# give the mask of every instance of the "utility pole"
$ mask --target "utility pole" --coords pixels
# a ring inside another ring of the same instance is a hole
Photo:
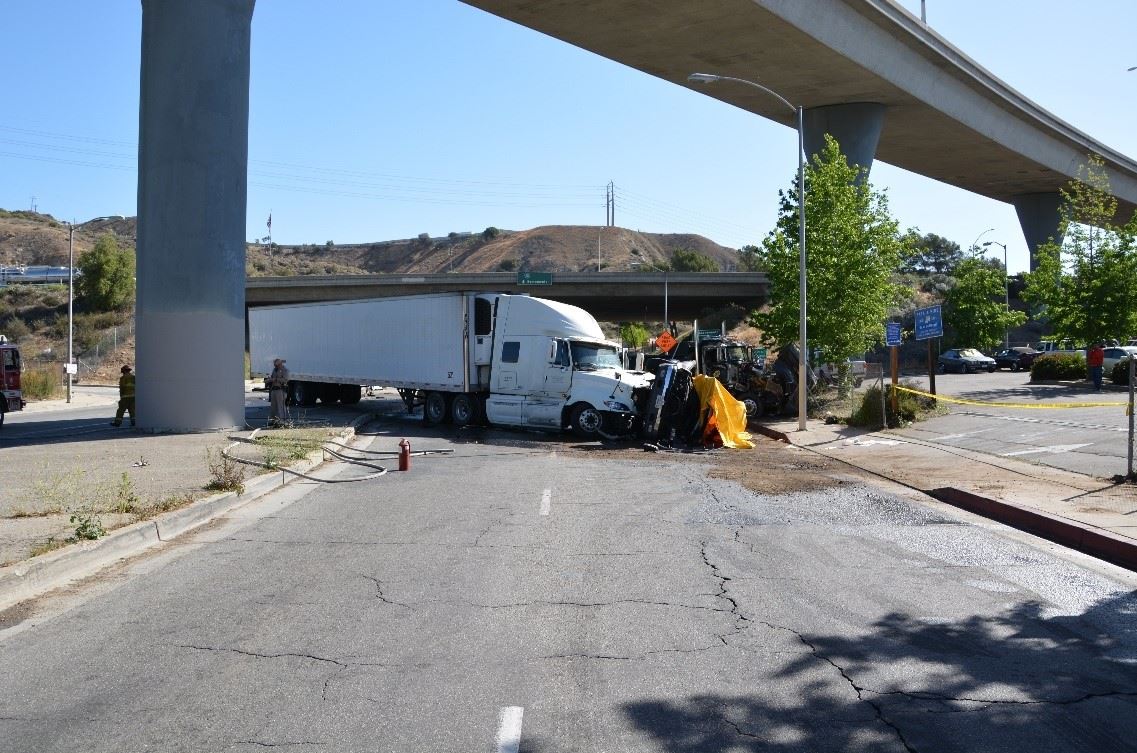
[[[73,249],[74,219],[69,225],[69,246],[68,299],[68,352],[66,369],[67,377],[66,402],[70,405],[72,398],[74,361],[73,354],[73,322],[74,276],[74,253]]]

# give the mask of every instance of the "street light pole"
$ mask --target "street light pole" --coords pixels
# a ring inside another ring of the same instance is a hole
[[[1008,313],[1009,311],[1009,273],[1007,248],[1006,244],[995,241],[988,241],[983,244],[984,248],[992,245],[996,245],[1002,247],[1004,254],[1005,299],[1005,306]],[[1005,328],[1005,348],[1009,350],[1009,328]]]
[[[804,120],[803,107],[794,105],[776,92],[763,85],[744,79],[734,77],[703,73],[692,73],[687,77],[690,82],[710,83],[718,81],[727,81],[745,84],[763,91],[777,99],[795,113],[798,136],[798,184],[799,236],[799,357],[798,380],[798,401],[799,431],[807,431],[807,378],[809,354],[807,339],[807,257],[805,232],[806,224],[805,214],[806,202],[804,175]]]
[[[73,334],[74,262],[73,240],[74,232],[74,220],[69,225],[69,258],[68,291],[68,350],[66,370],[67,376],[66,401],[69,405],[72,401],[73,378],[72,367],[73,361]]]
[[[664,277],[664,327],[670,329],[669,311],[668,304],[669,300],[668,279],[668,270],[663,269],[642,260],[638,262],[632,262],[633,267],[641,265],[649,267],[663,273]],[[635,252],[638,254],[638,250]]]

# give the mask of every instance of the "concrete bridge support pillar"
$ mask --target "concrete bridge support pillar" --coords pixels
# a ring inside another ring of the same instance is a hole
[[[243,352],[249,86],[251,23],[255,0],[143,0],[139,133],[136,343],[138,425],[150,430],[200,430],[244,425]]]
[[[1035,271],[1039,262],[1037,252],[1038,247],[1053,238],[1060,244],[1063,236],[1059,233],[1061,197],[1057,192],[1042,193],[1022,194],[1014,197],[1013,201],[1030,254],[1030,271]]]
[[[822,151],[824,144],[824,137],[827,133],[836,139],[850,164],[859,166],[862,170],[862,177],[867,176],[872,165],[883,124],[885,109],[883,104],[866,102],[831,105],[804,110],[804,139],[807,158],[811,160],[814,155]]]

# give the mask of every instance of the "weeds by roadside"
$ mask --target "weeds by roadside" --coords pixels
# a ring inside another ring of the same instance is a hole
[[[261,451],[264,463],[274,469],[282,464],[302,459],[310,453],[321,448],[324,442],[335,433],[325,429],[295,429],[259,435],[253,441]]]
[[[26,369],[21,375],[21,388],[26,399],[33,400],[40,400],[53,398],[60,394],[62,390],[61,381],[56,370],[42,367]]]
[[[233,459],[220,450],[207,449],[206,454],[207,467],[211,477],[205,488],[212,491],[234,491],[241,495],[244,491],[245,469],[244,465]]]

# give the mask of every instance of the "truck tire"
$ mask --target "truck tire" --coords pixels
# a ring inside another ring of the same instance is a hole
[[[586,403],[578,403],[572,410],[570,417],[570,423],[573,433],[581,438],[591,439],[598,436],[603,423],[602,415],[596,408]]]
[[[752,420],[762,417],[763,412],[763,408],[761,400],[757,394],[751,393],[745,393],[737,399],[742,402],[745,408],[747,421]]]
[[[441,424],[447,420],[449,416],[449,409],[448,400],[446,394],[440,392],[432,391],[427,393],[426,397],[424,401],[423,414],[424,423],[431,425]]]
[[[358,385],[353,385],[341,384],[339,387],[339,400],[342,404],[349,405],[356,404],[361,400],[362,394],[362,388]]]
[[[291,381],[289,389],[292,399],[292,403],[296,405],[309,406],[315,405],[318,395],[318,391],[315,384],[305,381]]]
[[[454,394],[450,402],[450,418],[452,423],[457,427],[463,427],[476,422],[477,414],[476,400],[470,395],[464,393]]]

